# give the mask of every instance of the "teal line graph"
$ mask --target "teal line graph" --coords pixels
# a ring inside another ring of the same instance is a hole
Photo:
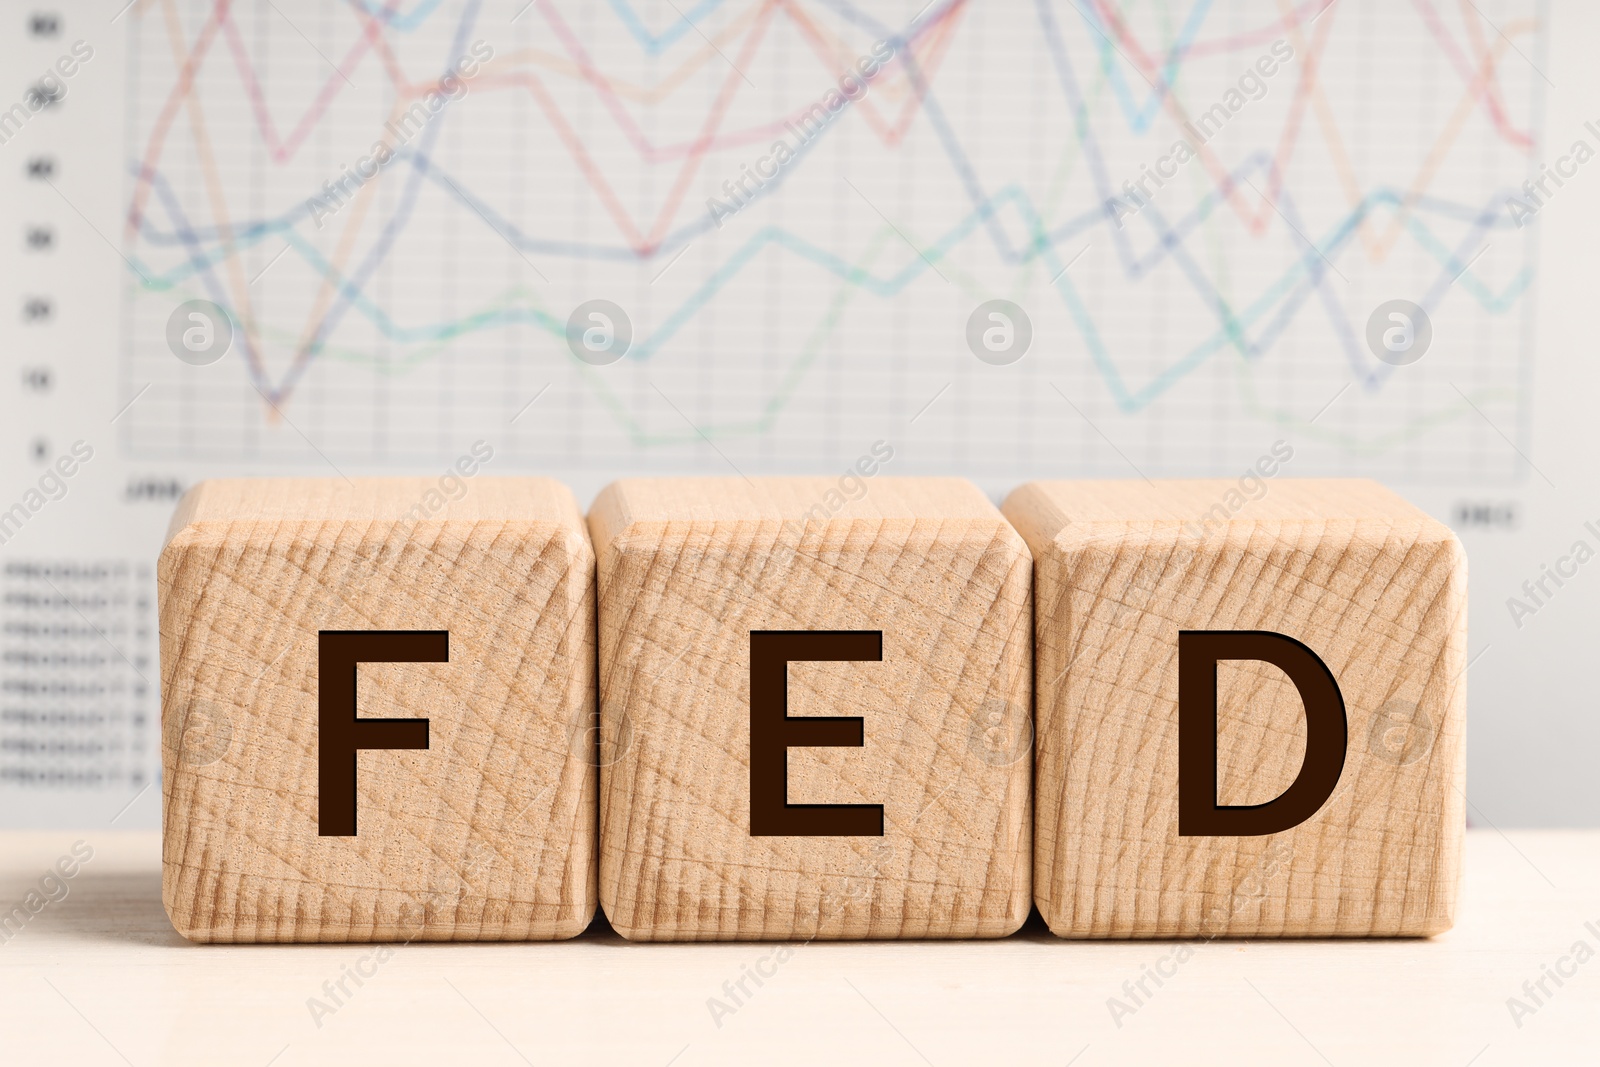
[[[1241,405],[1266,422],[1294,420],[1260,394],[1263,366],[1306,356],[1277,356],[1274,343],[1323,305],[1337,322],[1309,329],[1343,337],[1318,354],[1343,354],[1356,380],[1352,398],[1406,386],[1352,341],[1366,312],[1340,308],[1327,272],[1354,263],[1376,227],[1396,237],[1371,264],[1393,258],[1431,270],[1437,299],[1449,288],[1487,320],[1525,311],[1535,275],[1530,242],[1493,210],[1495,166],[1487,166],[1478,189],[1434,196],[1380,180],[1342,190],[1337,216],[1329,222],[1332,197],[1306,198],[1321,214],[1302,234],[1290,186],[1261,149],[1228,175],[1192,165],[1193,195],[1181,203],[1182,221],[1169,223],[1152,210],[1127,228],[1083,199],[1104,187],[1105,152],[1094,141],[1148,133],[1187,75],[1191,51],[1216,7],[1209,0],[1187,4],[1118,4],[1118,19],[1146,7],[1160,25],[1147,68],[1155,79],[1147,96],[1097,13],[1083,9],[1069,29],[1092,58],[1079,68],[1085,83],[1069,92],[1055,175],[1025,184],[996,167],[988,185],[977,183],[964,147],[934,141],[954,134],[929,97],[915,127],[950,166],[940,179],[965,184],[969,197],[930,225],[926,211],[912,224],[908,204],[886,203],[868,228],[854,227],[843,251],[821,240],[819,226],[737,219],[729,235],[749,231],[686,279],[684,265],[640,321],[626,363],[607,373],[581,364],[565,350],[567,307],[546,287],[508,280],[489,291],[457,293],[448,316],[430,320],[412,310],[434,302],[395,297],[397,276],[410,285],[446,274],[451,265],[396,257],[375,274],[350,257],[321,249],[291,189],[289,210],[225,228],[191,224],[170,180],[193,179],[180,168],[151,177],[151,206],[130,233],[126,288],[149,322],[173,295],[219,299],[214,277],[254,252],[262,263],[284,247],[300,285],[322,288],[352,314],[343,324],[313,330],[285,325],[295,300],[262,301],[271,310],[242,323],[276,357],[261,366],[297,360],[286,385],[257,377],[256,390],[289,410],[321,385],[304,367],[344,364],[396,381],[453,354],[488,352],[485,335],[529,327],[538,341],[515,359],[559,360],[634,444],[692,444],[701,438],[771,434],[799,397],[812,396],[806,383],[848,309],[873,300],[892,307],[921,299],[910,291],[936,274],[974,305],[1008,290],[1048,331],[1049,351],[1069,361],[1074,382],[1098,382],[1115,411],[1132,417],[1147,411],[1225,353],[1238,361]],[[791,328],[755,396],[738,392],[739,405],[703,412],[693,432],[654,431],[627,383],[657,360],[701,352],[707,335],[695,326],[709,310],[761,313],[746,297],[768,266],[786,259],[802,265],[794,281],[816,323],[801,345]],[[631,251],[625,242],[552,251],[565,235],[525,237],[501,208],[472,191],[480,176],[466,165],[447,173],[430,146],[417,143],[400,152],[390,174],[406,216],[420,188],[444,194],[418,210],[419,229],[442,227],[471,233],[473,256],[502,239],[522,256],[586,258],[592,286],[602,291],[639,287],[707,231],[686,224],[667,239]],[[623,28],[642,54],[658,57],[680,40],[699,47],[692,22],[725,8],[723,0],[684,4],[687,18],[650,31],[628,0],[595,0],[608,34]],[[1126,325],[1159,268],[1176,281],[1184,324],[1158,344],[1131,350]],[[1323,427],[1317,433],[1359,452],[1462,415],[1461,404],[1438,405],[1404,393],[1383,409],[1402,425],[1357,439]],[[385,31],[453,33],[440,0],[422,0],[403,11],[380,0],[357,0],[357,6],[383,19]],[[1516,397],[1524,351],[1506,350],[1505,358],[1467,388],[1479,400]],[[1265,227],[1221,218],[1249,173],[1274,189],[1273,199],[1262,196]],[[1111,269],[1097,268],[1094,287],[1068,271],[1071,258],[1086,241],[1115,249]],[[1522,251],[1523,263],[1494,270],[1473,263],[1472,233]],[[567,176],[568,156],[552,150],[556,167],[536,177]],[[810,0],[806,8],[855,11],[841,0]],[[966,5],[936,0],[924,22]],[[617,174],[630,174],[631,157],[603,160]],[[1042,58],[1040,84],[1054,91],[1054,76]],[[598,239],[616,241],[599,214]],[[370,227],[356,239],[365,249],[375,240]],[[1219,47],[1209,34],[1199,50]],[[512,278],[522,270],[506,255]],[[478,7],[468,2],[463,27]]]
[[[876,297],[893,298],[930,271],[1002,207],[1014,207],[1037,239],[1045,227],[1023,192],[1009,186],[982,208],[969,214],[890,274],[873,274],[785,228],[764,226],[750,237],[647,337],[634,346],[629,358],[644,361],[655,355],[705,306],[762,252],[775,246]],[[1302,256],[1237,313],[1228,313],[1218,328],[1143,386],[1130,386],[1100,337],[1094,319],[1071,277],[1062,273],[1053,286],[1075,322],[1085,347],[1120,408],[1131,413],[1147,406],[1218,351],[1235,342],[1309,276],[1314,259]],[[541,308],[510,306],[485,308],[451,321],[404,327],[359,289],[347,292],[352,304],[386,338],[401,345],[434,344],[475,332],[518,323],[535,325],[555,338],[564,337],[566,317]],[[1377,207],[1401,209],[1403,199],[1392,190],[1376,191],[1314,244],[1318,253],[1332,258]],[[1533,281],[1533,269],[1525,264],[1497,294],[1467,269],[1456,282],[1487,312],[1502,313],[1511,307]],[[291,249],[311,267],[343,286],[349,283],[291,225],[280,230],[264,229],[235,248],[281,233]],[[1454,254],[1414,212],[1403,212],[1405,232],[1444,269],[1459,265]],[[151,279],[147,287],[158,292],[177,288],[205,265],[191,260],[165,273],[135,261],[136,268]],[[1055,276],[1064,265],[1053,243],[1036,239],[1028,248]]]

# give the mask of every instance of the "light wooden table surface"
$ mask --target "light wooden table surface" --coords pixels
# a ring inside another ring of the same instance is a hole
[[[608,932],[554,944],[400,946],[378,964],[374,946],[198,946],[181,940],[161,910],[158,838],[153,832],[0,832],[0,912],[25,901],[50,866],[80,839],[95,849],[58,902],[49,903],[0,945],[0,1063],[187,1065],[630,1063],[657,1067],[711,1063],[1036,1064],[1446,1064],[1600,1063],[1600,864],[1600,831],[1474,831],[1468,835],[1464,909],[1456,929],[1431,941],[1196,943],[1180,965],[1171,942],[1076,943],[1056,940],[1036,924],[1002,942],[801,944],[779,964],[776,945],[635,945]],[[1158,962],[1173,974],[1132,1012],[1115,1020],[1107,1002]],[[336,1010],[315,1019],[307,1001],[357,967],[371,973]],[[1522,988],[1557,966],[1571,973],[1537,1006]],[[724,987],[758,965],[768,976],[737,1006]],[[1535,1009],[1515,1019],[1507,1001],[1515,995]],[[734,1008],[714,1017],[710,997]]]

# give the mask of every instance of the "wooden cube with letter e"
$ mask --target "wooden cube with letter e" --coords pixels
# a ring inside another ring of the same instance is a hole
[[[996,937],[1022,924],[1031,903],[1031,560],[1023,541],[977,488],[962,480],[864,477],[623,480],[603,491],[589,514],[599,573],[601,703],[601,904],[612,924],[628,938],[643,940]]]
[[[482,443],[439,478],[222,480],[200,483],[179,504],[159,566],[163,741],[163,898],[170,917],[182,935],[200,941],[546,940],[581,933],[596,909],[596,762],[593,555],[581,511],[565,486],[543,478],[486,478],[477,473],[488,446]]]
[[[1081,938],[1431,935],[1454,922],[1464,826],[1464,742],[1467,584],[1464,550],[1446,527],[1376,483],[1357,480],[1288,480],[1252,474],[1237,482],[1035,482],[1014,491],[1002,509],[1028,542],[1036,561],[1037,699],[1035,894],[1040,911],[1055,934]]]

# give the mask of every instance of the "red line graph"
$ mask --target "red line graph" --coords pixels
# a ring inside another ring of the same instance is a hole
[[[743,71],[759,54],[780,15],[807,44],[820,74],[815,84],[826,89],[839,75],[844,46],[797,0],[758,0],[745,10],[728,63],[690,138],[656,141],[647,135],[617,87],[550,0],[536,0],[535,7],[579,79],[644,166],[676,165],[665,178],[665,194],[653,211],[633,213],[618,192],[618,182],[638,177],[616,161],[598,159],[585,132],[531,63],[518,70],[498,71],[491,62],[473,83],[473,92],[526,92],[553,139],[565,152],[627,248],[640,260],[656,255],[684,209],[691,189],[711,154],[765,141],[804,114],[808,100],[773,118],[729,130],[728,117],[751,87]],[[200,72],[221,57],[231,64],[261,144],[274,165],[292,162],[361,70],[380,71],[396,108],[439,88],[438,78],[408,78],[391,44],[388,22],[400,0],[389,0],[378,16],[351,5],[356,34],[298,116],[284,124],[276,119],[229,0],[218,0],[187,42],[170,0],[152,0],[138,11],[160,6],[178,72],[145,138],[127,216],[127,237],[132,242],[147,212],[152,177],[160,168],[181,111],[191,112],[191,136],[204,148],[204,101],[195,94]],[[1363,187],[1327,103],[1322,75],[1323,57],[1345,15],[1340,6],[1309,0],[1252,30],[1194,42],[1175,54],[1179,63],[1209,55],[1242,54],[1248,59],[1275,35],[1287,35],[1297,46],[1292,98],[1274,144],[1262,202],[1253,201],[1233,182],[1228,164],[1206,144],[1195,146],[1205,172],[1249,232],[1259,237],[1273,225],[1287,173],[1314,119],[1350,202],[1359,201]],[[1511,36],[1531,31],[1531,22],[1508,24],[1491,39],[1469,0],[1460,0],[1462,45],[1430,0],[1412,0],[1420,21],[1461,82],[1460,104],[1408,186],[1407,207],[1426,191],[1470,114],[1480,111],[1499,138],[1522,153],[1532,148],[1533,136],[1510,121],[1500,83],[1501,64],[1514,49]],[[968,5],[959,0],[930,17],[902,47],[915,61],[920,78],[907,78],[902,54],[878,76],[886,92],[864,97],[851,106],[879,143],[891,149],[901,144],[937,83]],[[1108,30],[1119,57],[1134,65],[1165,113],[1182,129],[1191,117],[1181,100],[1161,79],[1175,52],[1147,44],[1109,0],[1090,0],[1096,19]],[[367,214],[364,208],[341,220],[346,229],[312,317],[304,325],[293,369],[303,367]],[[214,166],[204,160],[212,218],[232,255],[231,225]],[[1380,236],[1369,232],[1376,222],[1360,223],[1369,256],[1381,257],[1403,228],[1403,210]],[[253,325],[248,286],[236,270],[231,282],[248,331]],[[881,96],[903,95],[898,116],[888,117]],[[251,336],[245,352],[254,372],[262,370]],[[1084,28],[1089,46],[1098,49],[1097,29]]]

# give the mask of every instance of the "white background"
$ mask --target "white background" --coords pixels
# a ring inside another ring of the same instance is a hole
[[[819,311],[832,292],[786,261],[761,261],[761,289],[733,290],[662,348],[659,364],[583,369],[548,332],[524,327],[477,335],[383,393],[373,374],[340,363],[314,371],[284,410],[295,429],[268,423],[234,360],[191,369],[163,351],[162,309],[193,293],[133,299],[127,254],[165,270],[176,264],[128,236],[129,168],[173,70],[154,62],[153,35],[168,9],[148,3],[111,21],[115,4],[41,4],[62,17],[60,37],[35,39],[20,8],[0,18],[0,107],[20,98],[39,72],[81,38],[96,48],[57,107],[33,118],[0,151],[0,508],[19,500],[40,476],[35,442],[49,460],[85,440],[95,456],[0,552],[0,561],[110,561],[128,567],[134,599],[159,548],[172,498],[131,498],[129,485],[183,483],[218,474],[432,473],[480,437],[497,442],[496,472],[563,476],[586,503],[606,481],[625,474],[840,471],[880,437],[895,442],[894,474],[966,473],[997,498],[1028,476],[1130,476],[1129,461],[1154,474],[1234,476],[1281,435],[1296,442],[1299,474],[1372,473],[1452,524],[1464,503],[1513,509],[1512,527],[1458,526],[1471,560],[1469,816],[1478,826],[1600,825],[1591,767],[1600,739],[1589,635],[1600,604],[1600,563],[1587,566],[1519,629],[1505,602],[1581,537],[1600,511],[1594,440],[1599,379],[1591,335],[1600,163],[1589,163],[1523,230],[1499,229],[1472,271],[1503,287],[1529,252],[1537,256],[1531,318],[1483,319],[1446,302],[1435,316],[1435,348],[1401,389],[1368,403],[1345,395],[1325,418],[1341,430],[1379,430],[1399,407],[1451,399],[1451,383],[1517,386],[1518,396],[1411,445],[1376,458],[1245,418],[1222,370],[1143,413],[1122,414],[1095,382],[1085,348],[1048,292],[1049,269],[1019,291],[1006,272],[964,244],[881,307],[859,298],[805,386],[770,426],[701,442],[690,427],[754,418],[786,363],[751,352],[798,353],[815,315],[770,327],[772,315]],[[479,293],[524,285],[541,305],[559,312],[599,292],[629,305],[644,336],[764,225],[786,225],[856,257],[886,217],[926,246],[951,221],[959,199],[921,120],[880,160],[856,115],[845,114],[832,141],[797,164],[795,182],[686,246],[619,266],[578,266],[538,252],[520,255],[472,216],[436,214],[394,271],[396,314],[469,310]],[[573,187],[573,170],[532,114],[476,88],[446,113],[436,158],[519,224],[609,241],[603,215]],[[977,165],[992,185],[1042,180],[1019,153],[1064,137],[1059,114],[1030,127],[1027,94],[1052,76],[1037,50],[1014,62],[1006,36],[1037,44],[1033,14],[1022,4],[966,13],[933,89],[964,134],[989,141]],[[73,825],[125,810],[117,826],[157,825],[155,693],[134,696],[135,675],[157,679],[151,621],[133,606],[83,613],[108,635],[74,643],[106,660],[91,673],[130,694],[106,699],[146,724],[118,728],[141,746],[97,789],[0,784],[0,825]],[[1591,4],[1484,3],[1484,36],[1532,11],[1551,31],[1518,37],[1502,61],[1510,112],[1541,135],[1526,168],[1553,161],[1600,116],[1600,77],[1591,58],[1600,18]],[[1423,110],[1438,58],[1407,53],[1409,9],[1345,0],[1334,10],[1349,53],[1380,50],[1359,111],[1357,85],[1325,77],[1375,172],[1387,151],[1410,152],[1405,115]],[[220,81],[203,93],[239,214],[282,212],[369,144],[371,104],[387,105],[370,62],[328,140],[283,174],[253,160],[248,114]],[[347,12],[288,4],[240,6],[238,20],[270,38],[275,75],[266,95],[284,131],[329,70],[297,28],[336,60],[353,35]],[[1109,340],[1138,366],[1157,305],[1178,341],[1196,319],[1164,277],[1131,296],[1115,286],[1109,237],[1065,241],[1059,262],[1092,245],[1071,273],[1109,314]],[[985,368],[963,349],[962,329],[975,292],[1009,296],[1035,310],[1036,346],[1015,368]],[[634,209],[649,218],[672,174],[639,170],[578,83],[549,77]],[[1267,384],[1304,419],[1337,391],[1322,320],[1306,317]],[[607,4],[558,5],[598,58],[644,84],[660,80],[678,53],[647,61],[631,53]],[[274,239],[239,253],[253,293],[294,310],[317,280]],[[1288,66],[1215,142],[1230,165],[1280,126],[1296,70]],[[553,44],[536,12],[488,3],[473,29],[502,55]],[[781,49],[749,67],[767,114],[816,97],[827,83],[780,65]],[[754,144],[709,155],[676,221],[687,225],[722,181],[761,153]],[[727,71],[716,59],[688,105],[643,119],[655,141],[682,139]],[[1114,183],[1158,155],[1175,128],[1160,117],[1151,138],[1107,142]],[[1351,316],[1392,292],[1394,278],[1337,257]],[[1304,258],[1275,219],[1270,253],[1227,247],[1238,278]],[[414,78],[443,52],[453,18],[394,41]],[[1248,50],[1200,67],[1184,98],[1200,105],[1258,53]],[[1210,15],[1200,37],[1269,21],[1276,8],[1242,3]],[[184,205],[198,211],[206,198],[175,131],[169,161]],[[1504,161],[1485,149],[1481,173],[1461,163],[1440,181],[1484,194]],[[1087,61],[1097,41],[1082,16],[1061,7],[1058,25],[1076,59]],[[602,371],[608,387],[656,443],[619,430],[592,387]],[[1314,159],[1297,187],[1313,238],[1323,234]],[[868,4],[883,23],[903,27],[920,4]],[[53,185],[28,178],[27,161],[46,154],[60,161]],[[207,7],[173,3],[174,16],[192,38]],[[53,253],[24,251],[28,228],[53,228]],[[27,322],[21,308],[43,294],[53,304],[49,323]],[[271,203],[251,204],[251,173],[270,175]],[[330,252],[338,231],[303,224],[306,240]],[[880,267],[904,268],[911,250],[889,241]],[[650,27],[671,26],[669,7],[639,4]],[[872,39],[834,19],[827,23],[862,52]],[[701,20],[708,34],[745,9],[736,5]],[[509,420],[546,383],[552,387],[527,417]],[[27,709],[29,696],[8,688],[0,706]],[[1056,402],[1049,383],[1060,383],[1080,410]],[[40,367],[51,374],[47,390],[28,384]],[[349,348],[375,344],[350,326]],[[673,48],[693,51],[701,40],[686,33]]]

